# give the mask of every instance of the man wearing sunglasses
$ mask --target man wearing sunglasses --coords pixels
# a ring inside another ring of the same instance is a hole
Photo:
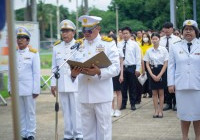
[[[78,93],[77,94],[78,88],[78,79],[73,82],[72,82],[70,74],[71,74],[70,67],[66,62],[61,68],[59,72],[60,73],[60,77],[58,80],[58,85],[56,85],[56,81],[55,77],[52,78],[51,83],[51,91],[54,96],[55,96],[56,92],[56,86],[58,86],[59,98],[62,108],[63,115],[64,119],[64,139],[62,140],[82,140],[83,135],[82,137],[81,119],[79,110]],[[62,65],[65,61],[65,60],[69,58],[73,50],[70,48],[75,44],[75,40],[74,38],[76,27],[72,21],[65,19],[67,20],[63,20],[60,24],[61,36],[63,41],[58,44],[53,48],[52,65],[52,72],[56,71],[56,67]]]
[[[81,112],[83,136],[84,140],[112,140],[112,130],[111,115],[110,117],[111,112],[111,108],[113,97],[113,88],[112,77],[119,75],[120,68],[119,55],[115,42],[109,39],[106,39],[100,36],[99,31],[100,33],[100,26],[99,24],[102,18],[94,16],[82,15],[84,16],[79,17],[79,20],[82,24],[82,31],[84,35],[84,39],[83,44],[80,49],[76,56],[75,60],[80,62],[84,62],[99,53],[103,51],[105,53],[112,63],[109,67],[105,68],[100,68],[93,64],[90,68],[84,68],[74,67],[71,73],[72,78],[79,79],[79,87],[81,107]]]
[[[19,96],[20,116],[20,122],[21,128],[20,132],[23,140],[33,140],[35,139],[36,129],[36,111],[35,113],[36,108],[36,104],[35,100],[38,95],[39,95],[40,91],[40,62],[39,53],[34,49],[29,46],[28,46],[30,39],[31,35],[29,31],[25,28],[24,27],[20,27],[16,29],[17,35],[17,44],[18,46],[16,54],[17,58],[16,60],[17,62],[18,80],[19,92]],[[8,90],[10,94],[10,80],[8,77]]]

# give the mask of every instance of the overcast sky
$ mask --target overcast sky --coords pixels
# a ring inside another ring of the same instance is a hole
[[[99,9],[102,10],[107,10],[107,6],[110,5],[111,0],[88,0],[89,4],[89,7],[93,7],[94,6]],[[75,11],[76,7],[76,0],[71,0],[71,3],[70,1],[69,3],[70,0],[59,0],[59,5],[63,5],[63,6],[68,8],[70,12],[71,11]],[[26,3],[26,0],[15,0],[15,9],[19,9],[20,8],[25,7]],[[56,6],[56,1],[58,0],[43,0],[43,2],[48,3],[55,4]],[[80,6],[82,1],[83,0],[78,0],[78,5]]]

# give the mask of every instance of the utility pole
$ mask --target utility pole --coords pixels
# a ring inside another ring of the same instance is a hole
[[[37,4],[36,0],[31,0],[31,13],[32,21],[36,22],[37,20]]]
[[[176,0],[170,0],[170,19],[171,23],[173,23],[175,29],[176,27]]]
[[[76,0],[76,39],[78,39],[79,35],[78,29],[79,31],[78,22],[78,0]]]
[[[115,5],[116,13],[116,28],[117,38],[118,36],[118,26],[119,28],[118,21],[118,8],[119,8],[117,4]]]
[[[197,20],[197,16],[196,7],[197,3],[196,5],[196,0],[193,0],[193,18],[196,22]]]
[[[60,39],[60,26],[59,28],[60,22],[60,17],[59,4],[59,0],[57,0],[57,9],[56,13],[57,17],[57,39]]]
[[[51,43],[51,47],[53,44],[53,39],[52,41],[53,37],[53,31],[52,20],[52,16],[54,15],[50,14],[49,13],[50,19],[50,31]]]
[[[183,9],[183,21],[185,21],[185,1],[184,0],[182,1]]]
[[[85,15],[89,15],[88,6],[88,0],[84,0],[84,13]]]

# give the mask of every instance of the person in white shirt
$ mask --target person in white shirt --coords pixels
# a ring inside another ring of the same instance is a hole
[[[137,78],[140,74],[141,62],[141,50],[137,42],[132,40],[131,38],[131,34],[132,30],[131,31],[130,27],[123,27],[122,30],[124,40],[118,43],[119,50],[120,49],[124,51],[122,51],[124,54],[124,71],[123,76],[124,81],[122,83],[122,103],[121,110],[126,108],[127,101],[128,97],[127,98],[127,93],[129,90],[129,98],[131,106],[131,110],[136,110],[135,103],[136,105],[136,94],[137,96],[136,90],[136,86]]]
[[[36,129],[36,98],[39,96],[40,92],[40,61],[39,54],[36,49],[31,48],[28,44],[29,44],[30,39],[31,35],[29,31],[24,27],[18,27],[16,31],[17,33],[17,44],[18,46],[16,54],[17,56],[17,65],[18,77],[19,93],[20,121],[21,129],[20,127],[20,132],[23,140],[33,140],[35,139]],[[10,94],[10,80],[8,77],[8,90]]]
[[[52,78],[51,83],[51,91],[54,96],[55,96],[57,86],[58,86],[59,98],[61,103],[64,120],[64,140],[72,140],[76,139],[77,140],[83,140],[82,129],[80,111],[80,104],[78,100],[78,80],[76,80],[72,82],[71,77],[71,72],[70,67],[66,62],[61,68],[59,72],[60,73],[60,77],[58,80],[58,85],[57,85],[56,86],[56,81],[55,77]],[[59,66],[63,64],[66,59],[70,57],[73,51],[71,48],[75,43],[75,39],[74,38],[76,27],[73,22],[67,19],[64,19],[60,24],[61,36],[63,41],[58,44],[53,48],[52,65],[52,72],[55,72],[57,66]]]
[[[167,83],[167,78],[166,71],[168,60],[168,52],[166,48],[159,45],[160,37],[161,36],[157,33],[153,33],[151,37],[152,43],[153,43],[153,47],[148,49],[144,58],[144,61],[146,61],[146,66],[150,76],[150,86],[152,90],[153,96],[153,100],[155,112],[153,116],[153,118],[162,118],[163,116],[163,112],[164,94],[164,88],[166,87]],[[158,103],[159,100],[159,105]]]
[[[188,140],[188,134],[191,122],[193,122],[193,124],[195,135],[195,140],[200,140],[200,64],[200,47],[199,32],[197,22],[193,20],[186,20],[183,24],[183,30],[182,28],[183,36],[183,40],[180,41],[173,44],[169,51],[168,72],[168,88],[170,93],[175,93],[176,97],[177,105],[177,115],[180,120],[181,120],[182,140]]]
[[[101,28],[99,24],[102,19],[101,17],[84,15],[78,19],[82,24],[82,30],[84,37],[83,43],[78,52],[75,56],[75,60],[79,62],[84,62],[94,56],[103,51],[109,59],[111,61],[111,65],[105,68],[100,68],[93,64],[90,68],[81,68],[76,66],[72,69],[71,76],[74,79],[79,79],[79,88],[81,107],[81,115],[83,126],[83,140],[112,140],[112,127],[111,112],[113,96],[113,87],[112,78],[118,75],[120,71],[120,65],[118,49],[117,50],[116,44],[111,38],[105,37],[101,37],[99,33]]]
[[[160,42],[160,46],[166,47],[166,48],[169,52],[169,49],[172,45],[174,43],[181,40],[182,39],[178,37],[173,34],[173,24],[171,22],[167,22],[163,24],[163,31],[165,34],[165,36],[161,37]],[[172,110],[176,111],[176,99],[174,94],[170,94],[168,91],[167,85],[164,90],[165,98],[166,105],[165,106],[163,109],[165,111],[170,109],[174,109]]]

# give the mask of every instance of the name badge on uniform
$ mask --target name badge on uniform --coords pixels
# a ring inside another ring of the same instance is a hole
[[[194,55],[200,55],[200,53],[194,53]]]
[[[62,54],[59,52],[57,52],[57,54]]]
[[[28,57],[24,57],[24,60],[30,60],[32,58]]]
[[[183,54],[185,52],[181,51],[180,50],[179,54]]]
[[[96,47],[96,52],[99,52],[97,53],[104,51],[105,51],[105,47],[100,44],[97,46]]]

